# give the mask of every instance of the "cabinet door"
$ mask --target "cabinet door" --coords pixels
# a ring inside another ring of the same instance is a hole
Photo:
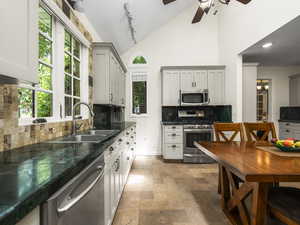
[[[111,54],[110,61],[110,104],[116,104],[117,102],[117,62],[115,58]]]
[[[180,72],[178,71],[164,71],[163,76],[163,97],[162,101],[163,106],[178,106],[180,103]]]
[[[182,71],[180,77],[181,77],[181,81],[180,83],[181,87],[181,91],[192,91],[196,90],[196,86],[194,78],[194,72],[192,71]]]
[[[300,76],[290,77],[290,106],[300,106]]]
[[[16,78],[20,80],[24,80],[29,82],[38,83],[37,69],[38,63],[38,10],[39,0],[25,0],[19,1],[5,0],[1,0],[0,9],[0,25],[1,29],[0,42],[0,74],[1,74]]]
[[[112,214],[111,195],[111,169],[108,165],[106,168],[105,166],[105,184],[104,188],[105,194],[105,225],[110,225],[111,223],[112,218]]]
[[[207,89],[208,87],[208,76],[207,78],[208,74],[207,71],[195,71],[194,74],[194,81],[196,85],[196,87],[198,90],[203,89]]]
[[[225,75],[223,70],[219,70],[217,71],[208,71],[208,86],[210,102],[212,104],[216,104],[214,105],[220,104],[224,104],[225,102],[225,86],[224,88],[225,82]]]

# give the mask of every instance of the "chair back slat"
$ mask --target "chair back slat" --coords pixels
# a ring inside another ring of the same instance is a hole
[[[244,130],[243,132],[243,127],[242,123],[214,123],[214,128],[216,139],[217,141],[221,142],[233,142],[238,134],[240,134],[240,141],[245,141]],[[232,135],[229,137],[226,136],[224,132],[232,132]]]
[[[277,136],[275,128],[274,123],[270,122],[264,122],[262,123],[244,123],[246,134],[248,141],[265,142],[270,142],[269,137],[273,138],[277,138]],[[259,132],[261,132],[261,135],[259,135]]]

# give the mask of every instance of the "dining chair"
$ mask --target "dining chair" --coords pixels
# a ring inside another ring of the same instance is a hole
[[[216,139],[219,142],[233,142],[236,138],[239,133],[240,136],[240,140],[241,142],[245,141],[245,138],[244,131],[242,123],[214,123],[214,128]],[[231,132],[231,135],[229,134],[227,135],[225,134]],[[228,137],[229,135],[231,136],[229,137]],[[227,132],[225,133],[223,132]]]
[[[283,224],[290,225],[300,225],[300,189],[299,189],[292,187],[275,187],[269,190],[268,201],[268,205],[269,209],[268,209],[270,216],[270,224],[279,225]]]
[[[270,142],[270,141],[269,137],[273,138],[277,138],[277,133],[276,135],[275,127],[273,122],[251,123],[247,123],[247,121],[244,125],[247,138],[248,141],[252,141],[260,143],[266,143]]]
[[[239,133],[240,137],[240,141],[244,143],[245,139],[244,131],[242,123],[214,123],[214,129],[216,140],[216,141],[220,142],[224,142],[228,143],[233,142],[236,138]],[[218,193],[221,193],[221,178],[220,173],[221,169],[219,168],[218,187]],[[231,134],[226,134],[229,133]]]

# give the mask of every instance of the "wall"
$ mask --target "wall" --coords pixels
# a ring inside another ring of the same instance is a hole
[[[258,79],[271,79],[271,110],[272,114],[270,119],[276,123],[276,127],[278,127],[278,121],[280,117],[280,111],[279,111],[281,106],[288,106],[289,104],[289,76],[292,75],[300,73],[300,66],[279,67],[273,66],[259,66],[258,68],[257,75]]]
[[[257,99],[256,93],[257,75],[257,68],[258,64],[252,63],[245,63],[247,64],[243,64],[243,121],[248,122],[256,122],[256,115],[257,109],[256,105]]]
[[[217,17],[212,15],[203,17],[202,23],[192,25],[191,22],[198,6],[196,4],[192,7],[187,9],[169,22],[148,36],[134,47],[122,55],[123,60],[129,67],[133,57],[140,54],[146,57],[149,63],[148,72],[148,105],[149,115],[141,118],[133,118],[129,115],[130,111],[130,88],[127,88],[127,109],[127,120],[137,120],[137,143],[140,154],[161,154],[161,149],[160,145],[161,137],[161,128],[160,124],[161,118],[161,80],[160,67],[165,66],[207,65],[215,65],[219,64],[218,29],[218,21]],[[130,87],[130,79],[127,75],[127,87]]]
[[[48,140],[57,137],[66,135],[70,133],[72,124],[70,121],[42,124],[37,124],[25,126],[18,126],[18,86],[16,85],[5,85],[1,84],[0,87],[0,151],[16,148],[26,145],[33,144]],[[75,12],[72,12],[70,19],[84,35],[88,40],[93,41],[93,39],[99,40],[100,38],[91,27],[86,20],[82,21],[77,17]],[[88,67],[86,76],[92,75],[92,52],[89,48],[89,58]],[[82,120],[82,130],[90,128],[90,120]],[[89,86],[89,96],[89,103],[93,104],[92,86]],[[61,8],[62,4],[62,0],[54,0]],[[84,18],[82,14],[80,18]]]
[[[230,5],[222,7],[219,13],[219,35],[220,57],[220,63],[226,65],[226,73],[227,77],[226,82],[226,95],[227,103],[233,105],[233,120],[242,121],[242,107],[237,107],[238,105],[242,105],[242,59],[237,55],[241,52],[296,17],[300,14],[300,1],[296,0],[288,0],[286,4],[275,4],[273,0],[254,0],[245,6],[235,1],[231,1]]]

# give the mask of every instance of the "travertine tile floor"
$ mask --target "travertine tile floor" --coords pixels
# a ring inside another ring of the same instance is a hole
[[[230,224],[222,212],[220,205],[220,197],[217,193],[217,165],[213,164],[209,165],[184,164],[174,163],[165,163],[160,159],[156,157],[137,157],[134,163],[115,217],[113,225],[228,225]]]

